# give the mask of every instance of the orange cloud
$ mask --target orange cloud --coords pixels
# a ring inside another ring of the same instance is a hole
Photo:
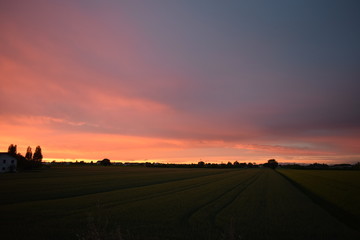
[[[246,150],[253,152],[257,153],[255,152],[272,153],[278,155],[318,155],[329,154],[333,154],[332,152],[328,151],[322,151],[318,149],[313,148],[313,149],[306,147],[292,147],[277,145],[272,145],[252,144],[238,144],[234,146],[236,147],[235,148]]]
[[[347,155],[337,156],[333,151],[321,151],[314,149],[310,149],[299,147],[291,147],[275,145],[253,144],[238,143],[215,140],[208,140],[200,141],[188,139],[173,139],[150,137],[145,137],[116,134],[96,133],[76,131],[64,131],[57,126],[64,125],[69,125],[76,128],[85,126],[87,122],[74,122],[62,119],[40,116],[13,116],[11,117],[2,115],[0,119],[0,128],[3,130],[0,145],[4,152],[10,143],[18,144],[18,151],[24,154],[28,145],[34,146],[39,145],[43,148],[46,161],[58,160],[84,160],[93,161],[104,158],[110,158],[111,160],[130,161],[169,162],[175,163],[179,162],[192,163],[200,161],[211,162],[225,162],[229,161],[252,162],[262,163],[268,159],[275,158],[281,162],[327,162],[331,161],[338,162],[343,162],[348,160],[355,161],[358,155]]]

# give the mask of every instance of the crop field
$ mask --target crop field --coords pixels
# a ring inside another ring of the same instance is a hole
[[[319,203],[327,204],[330,211],[333,210],[335,214],[344,215],[345,221],[349,221],[351,226],[352,225],[358,228],[360,227],[360,171],[318,170],[283,170],[277,170],[306,191],[316,197]]]
[[[121,239],[125,240],[138,239],[245,239],[359,239],[360,235],[357,229],[335,217],[281,174],[285,175],[300,182],[302,174],[297,175],[289,170],[282,170],[280,175],[277,171],[269,169],[205,169],[155,168],[112,166],[113,167],[91,166],[76,167],[65,166],[46,169],[36,172],[28,172],[0,175],[0,227],[1,239]],[[358,211],[358,204],[341,200],[338,205],[346,207],[347,211]],[[344,198],[356,198],[359,181],[352,186],[356,189]],[[337,183],[337,188],[347,188],[349,182],[336,182],[336,175],[333,180]],[[349,175],[350,185],[354,179]],[[320,180],[318,188],[323,188]],[[321,194],[325,199],[330,197]]]

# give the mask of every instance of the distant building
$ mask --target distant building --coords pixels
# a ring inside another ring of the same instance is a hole
[[[11,155],[5,152],[0,152],[0,173],[9,172],[11,172],[16,171],[17,161],[17,159]]]

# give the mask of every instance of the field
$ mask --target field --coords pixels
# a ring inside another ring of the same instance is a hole
[[[198,169],[127,167],[116,166],[110,167],[93,166],[73,167],[68,166],[45,169],[40,171],[0,175],[0,225],[1,239],[161,239],[359,239],[360,235],[357,227],[351,226],[335,216],[294,183],[298,181],[305,189],[309,189],[326,202],[330,201],[334,204],[358,217],[359,172],[350,176],[340,171],[345,176],[338,179],[338,175],[314,174],[313,180],[308,181],[309,177],[302,177],[304,173],[291,170],[280,170],[281,174],[271,169]],[[344,192],[338,191],[336,198],[331,195],[332,190],[325,190],[328,185],[336,184],[335,189],[349,189]],[[313,172],[306,170],[306,175]]]
[[[356,228],[360,228],[360,171],[318,170],[277,170],[292,181],[307,193],[317,202],[339,217],[350,225],[352,225]]]

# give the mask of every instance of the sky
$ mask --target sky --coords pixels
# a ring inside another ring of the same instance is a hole
[[[0,0],[0,151],[7,151],[9,144],[17,144],[19,153],[25,154],[26,148],[41,145],[45,160],[96,160],[107,158],[113,161],[141,161],[174,163],[223,162],[233,161],[262,163],[271,158],[290,163],[354,163],[360,160],[360,2],[356,0],[318,0],[230,1],[194,0],[174,1],[160,0],[142,1],[80,0],[76,1]]]

